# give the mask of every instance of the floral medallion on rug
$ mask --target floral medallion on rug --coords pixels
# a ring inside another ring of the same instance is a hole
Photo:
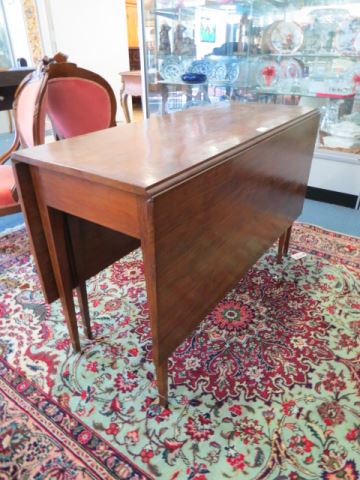
[[[311,225],[295,224],[290,253],[301,251],[307,255],[297,260],[289,255],[280,266],[276,262],[275,248],[270,250],[204,320],[188,339],[174,352],[169,362],[169,410],[157,404],[157,391],[152,360],[152,346],[141,250],[135,251],[87,283],[94,341],[81,336],[82,354],[73,354],[59,302],[45,305],[24,229],[3,235],[0,243],[0,479],[114,479],[219,480],[223,479],[276,480],[355,480],[360,478],[360,365],[359,346],[360,324],[360,239],[330,232]]]

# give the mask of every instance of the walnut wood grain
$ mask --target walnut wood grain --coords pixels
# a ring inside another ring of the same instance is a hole
[[[32,174],[47,205],[90,221],[124,233],[134,237],[139,238],[138,216],[136,195],[132,195],[128,192],[96,182],[92,182],[86,179],[66,175],[46,169],[33,168]]]
[[[173,114],[153,117],[143,122],[124,125],[102,131],[76,137],[63,141],[39,146],[31,150],[31,154],[22,151],[14,153],[13,158],[34,165],[40,164],[42,168],[65,173],[71,176],[80,177],[101,184],[111,185],[118,189],[144,195],[153,194],[176,183],[227,159],[229,155],[238,153],[268,137],[299,122],[301,118],[316,115],[311,108],[296,106],[224,103],[213,106],[207,106]]]
[[[157,361],[160,365],[229,290],[234,287],[239,279],[292,223],[301,212],[316,135],[318,119],[314,117],[261,142],[246,151],[231,157],[226,161],[158,195],[153,198],[154,250],[156,254],[156,265],[155,272],[158,336]]]

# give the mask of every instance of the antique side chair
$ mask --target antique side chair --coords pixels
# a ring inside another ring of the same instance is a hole
[[[11,148],[0,158],[0,214],[4,215],[17,212],[21,210],[21,206],[15,188],[15,180],[11,165],[3,165],[11,156],[11,155],[18,147],[27,148],[43,144],[45,141],[45,125],[47,98],[47,89],[48,75],[45,68],[52,62],[57,60],[46,58],[38,69],[26,76],[17,89],[13,106],[13,110],[15,126],[15,137]],[[80,283],[76,290],[78,297],[82,319],[87,337],[91,339],[91,332],[89,328],[89,317],[87,305],[86,291],[84,283]],[[58,59],[63,61],[63,57],[59,55]]]
[[[15,188],[15,180],[13,174],[11,165],[5,165],[5,163],[10,157],[13,152],[20,146],[24,148],[35,146],[44,142],[45,132],[45,112],[44,89],[47,79],[46,74],[40,70],[31,73],[23,79],[16,92],[13,106],[13,110],[15,125],[15,134],[12,146],[0,157],[0,215],[5,215],[21,211],[20,204],[18,200]]]
[[[63,61],[59,62],[51,62],[46,68],[47,79],[46,98],[46,113],[51,122],[56,139],[60,140],[116,126],[116,100],[112,88],[104,78],[94,72],[78,67],[73,63]],[[67,240],[70,263],[68,267],[72,277],[79,284],[78,291],[79,302],[84,313],[85,326],[88,338],[92,337],[85,283],[78,279],[84,278],[76,263],[76,250],[82,247],[75,244],[70,231],[74,228],[79,228],[79,223],[74,227],[74,219],[68,216],[63,219],[66,223]],[[76,351],[80,349],[78,337],[72,342]],[[74,321],[71,327],[75,332],[76,326]],[[71,300],[68,289],[67,298]]]

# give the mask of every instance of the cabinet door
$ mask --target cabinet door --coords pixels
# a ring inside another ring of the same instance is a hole
[[[137,24],[138,26],[137,17],[137,6],[135,1],[126,1],[127,31],[128,29],[128,43],[129,47],[138,47],[138,43]]]

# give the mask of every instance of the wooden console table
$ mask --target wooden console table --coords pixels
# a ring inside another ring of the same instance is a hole
[[[141,78],[141,70],[135,70],[133,71],[121,72],[122,87],[120,93],[120,99],[125,118],[127,123],[131,122],[130,114],[128,106],[128,99],[129,95],[134,96],[141,97],[142,93]]]
[[[33,68],[17,68],[19,69],[0,70],[0,111],[8,110],[12,110],[12,106],[16,89],[23,79],[23,78],[34,70]]]
[[[19,85],[25,76],[32,72],[35,69],[29,68],[18,68],[14,69],[0,70],[0,111],[8,111],[9,125],[9,130],[12,131],[13,126],[13,122],[11,112],[14,100],[16,90]]]
[[[169,356],[258,259],[301,213],[319,121],[319,112],[308,108],[292,106],[224,103],[169,115],[155,116],[144,122],[125,125],[17,152],[13,156],[18,189],[44,293],[48,302],[61,298],[75,351],[80,348],[71,289],[138,246],[142,246],[153,343],[153,353],[161,404],[167,404],[167,369]]]

